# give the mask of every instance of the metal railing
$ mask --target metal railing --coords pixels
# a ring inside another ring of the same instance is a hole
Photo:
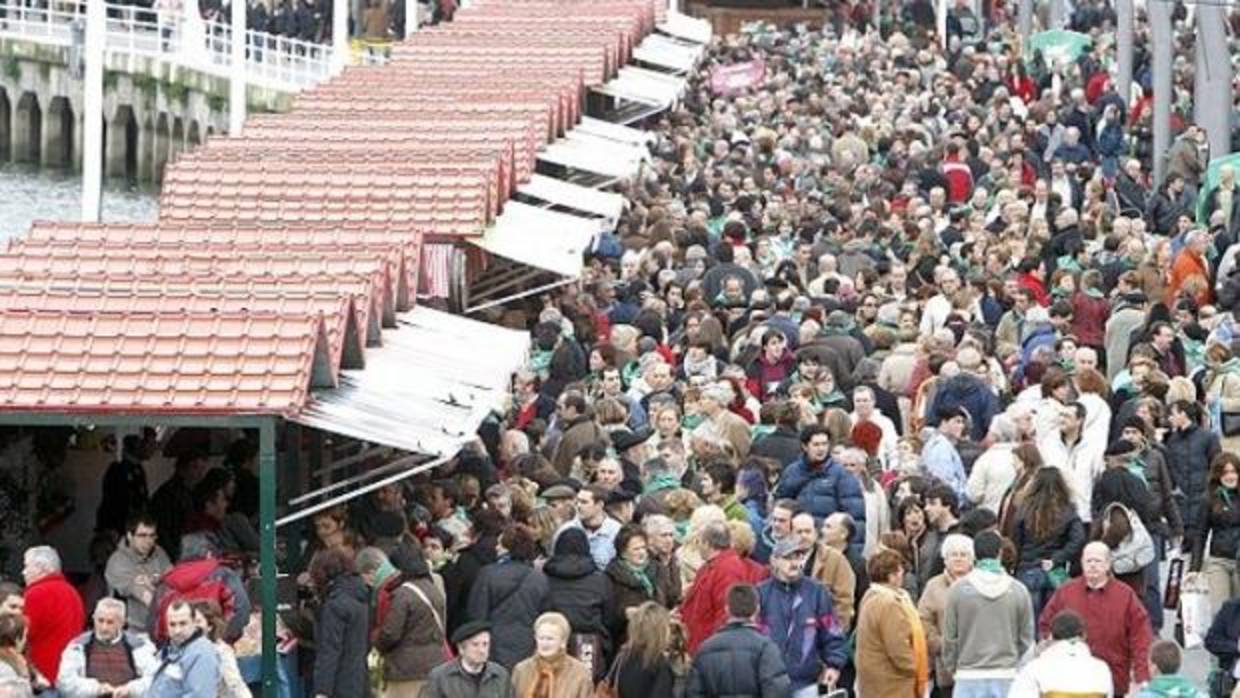
[[[227,77],[230,69],[232,32],[230,24],[174,15],[149,8],[107,3],[107,51],[157,58],[220,77]],[[328,78],[332,74],[331,46],[247,29],[246,36],[247,83],[294,93]],[[0,0],[0,36],[68,46],[79,44],[85,21],[85,0]]]

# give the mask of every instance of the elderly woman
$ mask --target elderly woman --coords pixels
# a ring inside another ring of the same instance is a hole
[[[512,679],[517,698],[590,698],[593,694],[593,684],[590,670],[580,661],[568,655],[567,645],[571,632],[569,622],[564,615],[554,612],[541,614],[534,622],[534,629],[536,649],[534,655],[518,663],[513,670]]]
[[[918,604],[918,610],[926,635],[927,648],[932,664],[935,683],[944,695],[950,695],[953,678],[941,662],[944,615],[949,591],[953,584],[972,570],[974,562],[973,542],[969,537],[959,534],[949,534],[941,545],[941,553],[946,570],[928,581]]]
[[[966,491],[968,498],[975,506],[984,507],[997,514],[1004,495],[1015,479],[1018,471],[1018,463],[1013,452],[1019,444],[1019,432],[1016,422],[1004,413],[992,418],[988,433],[991,444],[989,448],[979,456],[972,469],[967,482]]]
[[[926,637],[919,614],[911,599],[902,587],[905,572],[903,556],[895,550],[881,549],[868,560],[867,571],[872,582],[863,599],[857,625],[855,663],[857,670],[857,695],[887,698],[920,698],[926,695],[929,684],[929,659]]]
[[[1240,452],[1240,358],[1236,358],[1228,347],[1222,344],[1212,344],[1206,351],[1206,362],[1208,369],[1205,395],[1207,404],[1211,406],[1211,413],[1217,415],[1220,422],[1221,444],[1223,450],[1229,452]]]

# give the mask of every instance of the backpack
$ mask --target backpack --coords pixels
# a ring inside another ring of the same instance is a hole
[[[224,576],[217,573],[223,565],[216,559],[204,559],[179,563],[164,574],[157,585],[154,605],[156,612],[151,615],[154,626],[148,629],[150,636],[159,644],[167,640],[166,617],[167,611],[174,603],[183,602],[190,604],[197,602],[214,601],[219,607],[226,622],[235,614],[235,598]]]

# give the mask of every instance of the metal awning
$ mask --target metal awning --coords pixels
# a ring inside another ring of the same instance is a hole
[[[680,73],[685,73],[694,69],[704,52],[704,45],[687,43],[655,35],[651,35],[634,49],[633,57],[639,61]]]
[[[450,458],[475,434],[483,419],[501,403],[512,373],[524,362],[529,345],[526,334],[420,307],[398,316],[396,329],[384,332],[384,345],[368,350],[366,369],[342,371],[338,387],[314,391],[305,408],[290,421],[345,436],[421,454]]]
[[[543,175],[534,174],[529,181],[518,188],[519,193],[540,199],[554,205],[570,208],[602,217],[609,227],[614,228],[621,214],[624,204],[624,198],[618,194],[604,192]]]
[[[573,129],[566,133],[564,138],[566,142],[578,144],[587,148],[602,157],[624,163],[629,167],[631,172],[636,173],[640,168],[642,164],[650,161],[650,151],[646,146],[620,142],[613,140],[584,131]]]
[[[545,147],[538,155],[538,159],[561,166],[598,174],[613,179],[620,179],[630,177],[638,173],[641,167],[641,161],[618,159],[593,147],[594,143],[576,139],[564,138]]]
[[[583,256],[597,234],[608,225],[602,218],[588,218],[549,210],[510,200],[505,206],[503,213],[475,244],[492,253],[532,267],[572,278],[578,278],[582,272]]]
[[[583,116],[581,121],[573,130],[592,134],[610,140],[637,145],[645,145],[654,141],[654,136],[647,131],[617,124],[587,116]]]
[[[709,21],[695,18],[676,12],[669,12],[666,16],[665,21],[656,27],[659,31],[674,37],[700,44],[706,44],[710,42],[712,35],[712,29]]]

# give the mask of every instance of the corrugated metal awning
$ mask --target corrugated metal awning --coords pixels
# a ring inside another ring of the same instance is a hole
[[[616,151],[596,147],[601,139],[592,141],[578,137],[561,139],[545,147],[538,155],[539,159],[550,163],[597,174],[616,179],[632,177],[640,171],[642,161],[623,156],[617,157],[617,153],[629,153],[633,151]]]
[[[592,134],[606,139],[634,145],[645,145],[654,141],[654,136],[647,131],[617,124],[583,115],[580,123],[573,130]]]
[[[527,183],[520,186],[518,191],[523,194],[537,198],[552,204],[571,208],[602,217],[610,227],[614,227],[622,212],[624,200],[621,195],[597,190],[551,177],[535,174]]]
[[[666,17],[664,23],[658,25],[657,29],[662,32],[674,37],[700,44],[706,44],[710,42],[712,35],[712,29],[709,21],[692,17],[676,12],[669,12]]]
[[[342,371],[337,388],[314,391],[304,408],[291,420],[307,426],[365,441],[428,455],[453,456],[473,436],[484,418],[500,404],[513,372],[521,366],[527,355],[529,343],[527,334],[421,307],[397,316],[397,328],[384,332],[383,345],[367,350],[367,369]]]
[[[636,60],[680,73],[684,73],[693,70],[703,54],[705,47],[699,44],[687,43],[656,35],[651,35],[634,49],[633,56]]]
[[[584,252],[588,249],[594,237],[607,226],[606,220],[561,213],[510,200],[505,206],[504,212],[475,244],[492,253],[538,269],[542,269],[574,279],[581,274]]]

